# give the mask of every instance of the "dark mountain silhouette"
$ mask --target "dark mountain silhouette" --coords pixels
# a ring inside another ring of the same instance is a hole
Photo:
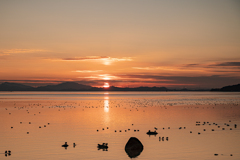
[[[239,92],[240,90],[240,84],[235,85],[227,86],[226,86],[219,89],[218,88],[216,89],[211,89],[211,91],[222,91],[235,92]]]
[[[25,85],[17,83],[13,83],[5,82],[1,84],[0,85],[0,91],[27,91],[25,90],[30,91],[34,91],[32,90],[36,89],[30,86]]]
[[[143,87],[129,88],[121,88],[113,86],[112,86],[107,89],[104,90],[115,91],[167,91],[169,90],[165,87]]]
[[[93,87],[86,85],[81,84],[74,82],[64,82],[60,84],[55,85],[51,85],[43,86],[35,88],[30,86],[25,85],[16,83],[10,83],[7,82],[0,84],[0,91],[167,91],[169,90],[165,87],[146,87],[128,88],[123,88],[112,86],[108,88],[103,88]]]
[[[130,88],[128,87],[124,88],[112,86],[108,87],[110,88],[96,87],[92,87],[88,85],[85,85],[74,82],[64,82],[60,84],[54,85],[50,85],[38,87],[33,87],[17,83],[13,83],[5,82],[1,84],[0,85],[0,91],[210,91],[208,90],[189,90],[185,88],[183,89],[169,89],[165,87],[143,87]]]
[[[36,90],[41,91],[79,91],[90,90],[92,87],[91,86],[79,84],[75,82],[66,82],[56,85],[50,85],[38,87],[37,86]]]

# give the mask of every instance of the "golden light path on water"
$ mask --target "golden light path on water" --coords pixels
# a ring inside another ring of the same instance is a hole
[[[104,110],[105,112],[109,112],[109,106],[110,108],[109,103],[109,99],[108,94],[105,94],[104,101]]]

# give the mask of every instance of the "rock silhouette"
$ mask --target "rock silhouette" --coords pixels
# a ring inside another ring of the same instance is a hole
[[[143,146],[141,142],[135,137],[131,137],[126,144],[125,149],[125,151],[130,158],[134,158],[140,155],[143,150]]]

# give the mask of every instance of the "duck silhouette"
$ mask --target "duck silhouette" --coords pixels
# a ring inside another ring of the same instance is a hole
[[[62,145],[62,147],[65,147],[66,150],[69,145],[68,146],[67,142],[65,142],[65,144]]]

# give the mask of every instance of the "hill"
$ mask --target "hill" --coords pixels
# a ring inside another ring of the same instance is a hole
[[[75,82],[66,82],[56,85],[50,85],[39,87],[36,88],[37,91],[83,91],[90,90],[92,87],[91,86],[79,84]]]
[[[239,92],[240,90],[240,84],[236,84],[238,85],[232,85],[223,87],[219,89],[211,89],[211,91],[221,91],[234,92]]]
[[[25,90],[30,91],[32,91],[36,88],[29,86],[17,83],[13,83],[5,82],[1,84],[0,85],[0,91],[27,91]]]

